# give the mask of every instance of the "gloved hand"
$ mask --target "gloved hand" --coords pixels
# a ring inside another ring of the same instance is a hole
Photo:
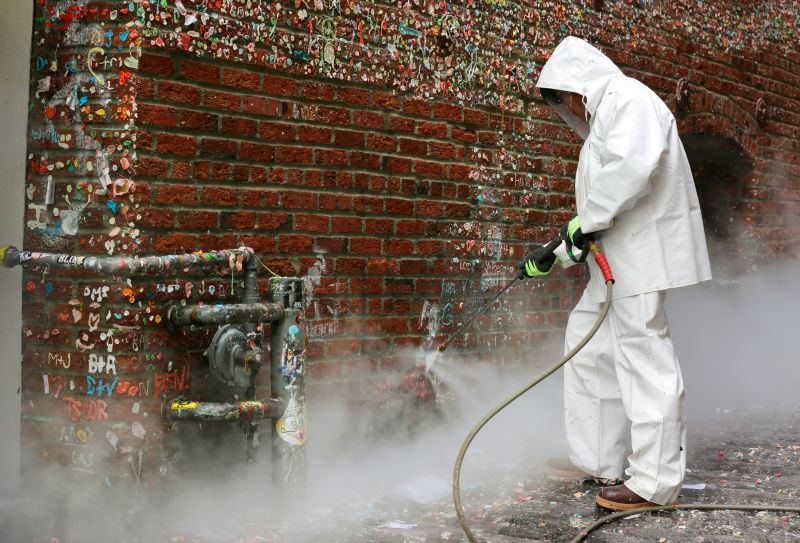
[[[541,246],[530,253],[518,266],[520,271],[519,278],[531,278],[549,274],[554,264],[558,260],[553,251],[549,246]]]
[[[566,226],[566,234],[567,238],[572,245],[582,250],[587,239],[580,227],[578,216],[575,216]]]

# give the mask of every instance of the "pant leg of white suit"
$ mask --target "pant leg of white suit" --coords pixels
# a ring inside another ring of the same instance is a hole
[[[633,451],[628,457],[629,466],[624,470],[626,486],[647,500],[662,504],[673,503],[677,500],[685,473],[686,428],[682,377],[671,339],[664,307],[665,292],[661,291],[621,298],[613,301],[605,320],[589,343],[565,366],[564,393],[566,432],[572,463],[594,476],[605,478],[622,478],[628,447]],[[584,337],[598,317],[602,304],[588,303],[584,295],[570,315],[566,331],[565,352],[569,351]]]

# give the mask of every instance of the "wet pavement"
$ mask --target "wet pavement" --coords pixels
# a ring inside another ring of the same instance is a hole
[[[755,409],[745,413],[723,412],[690,431],[689,441],[688,474],[678,503],[713,503],[800,506],[800,412],[796,409]],[[465,486],[462,496],[470,526],[480,541],[495,542],[530,541],[569,541],[595,520],[609,513],[594,505],[595,492],[600,488],[597,484],[547,480],[541,470],[534,469],[525,476],[483,483],[472,483]],[[593,531],[586,541],[599,542],[800,542],[800,513],[704,511],[690,509],[665,513],[634,514]],[[373,503],[370,510],[360,512],[362,533],[355,532],[326,540],[393,543],[466,541],[454,512],[449,494],[445,499],[429,504],[410,503],[401,509],[393,499],[391,509],[381,511],[380,503]]]
[[[88,537],[73,526],[70,534],[57,534],[52,524],[45,533],[13,531],[14,520],[31,514],[31,503],[0,503],[0,533],[25,533],[22,539],[4,540],[58,543],[77,541],[164,542],[218,542],[431,543],[467,541],[454,513],[448,481],[409,479],[409,484],[397,487],[385,495],[366,495],[306,511],[293,520],[271,521],[251,515],[224,527],[212,525],[201,528],[196,522],[150,522],[149,535],[136,534],[137,514],[132,512],[126,530],[118,535],[95,533]],[[721,412],[690,429],[687,479],[678,503],[707,503],[800,505],[800,409],[787,407],[779,409],[750,409],[746,412]],[[462,499],[466,507],[468,522],[480,541],[501,542],[569,541],[592,522],[608,513],[594,506],[597,484],[548,480],[541,471],[541,463],[510,467],[507,461],[517,453],[511,450],[501,469],[487,468],[462,479]],[[664,513],[633,515],[591,532],[587,542],[800,542],[800,514],[753,512],[687,510]],[[479,452],[467,462],[491,462]],[[38,514],[53,516],[44,503]]]

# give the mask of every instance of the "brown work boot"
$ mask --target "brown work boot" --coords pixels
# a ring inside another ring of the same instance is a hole
[[[591,478],[591,475],[577,467],[567,458],[557,457],[559,458],[550,458],[546,461],[544,469],[545,474],[550,478],[561,479],[584,479]]]
[[[616,511],[622,511],[644,507],[657,506],[658,504],[648,501],[631,490],[623,484],[618,485],[605,488],[599,491],[596,496],[596,504],[601,507]]]

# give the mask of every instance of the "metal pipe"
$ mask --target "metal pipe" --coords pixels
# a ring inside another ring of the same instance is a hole
[[[271,326],[271,350],[270,354],[271,370],[271,396],[285,402],[285,410],[274,426],[271,440],[273,479],[276,483],[302,483],[305,478],[306,459],[305,454],[306,427],[305,382],[306,369],[305,358],[306,341],[303,323],[302,281],[297,278],[284,278],[276,277],[271,280],[271,290],[274,303],[282,304],[285,312],[284,318]]]
[[[229,250],[172,255],[140,257],[101,257],[46,253],[20,250],[12,246],[1,247],[3,265],[9,269],[17,265],[25,267],[46,267],[76,271],[85,271],[114,276],[130,276],[152,274],[163,274],[192,267],[209,266],[225,266],[240,260],[243,265],[254,260],[252,249],[245,247]]]
[[[256,377],[260,368],[263,351],[263,329],[260,323],[265,321],[251,321],[245,325],[245,331],[248,336],[253,338],[255,345],[254,350],[259,353],[259,363],[254,365],[250,377],[250,384],[245,392],[245,398],[253,401],[256,397]],[[244,290],[241,298],[242,304],[257,304],[261,302],[257,277],[259,269],[256,258],[249,258],[244,263]],[[247,462],[255,462],[256,456],[256,451],[259,441],[260,426],[257,420],[245,425]],[[280,307],[280,317],[272,319],[268,322],[278,321],[284,317],[283,307],[278,304],[270,304]]]
[[[272,418],[275,414],[283,411],[284,404],[279,399],[254,400],[231,403],[201,402],[180,399],[173,399],[163,405],[163,414],[169,421],[178,421],[189,420],[219,422],[244,420],[249,421],[267,418]]]
[[[165,321],[171,330],[176,331],[183,327],[195,325],[200,326],[206,326],[228,324],[255,324],[265,322],[275,322],[283,319],[284,311],[282,305],[269,303],[243,303],[241,304],[186,305],[173,304],[168,307]]]

